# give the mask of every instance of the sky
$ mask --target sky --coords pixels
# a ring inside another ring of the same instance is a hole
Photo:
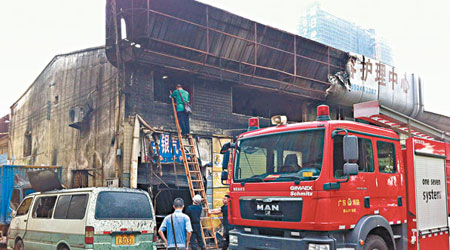
[[[27,1],[2,1],[1,27],[0,52],[0,118],[9,113],[11,105],[15,103],[38,76],[55,55],[66,53],[90,47],[101,46],[105,44],[105,0],[42,0],[36,1],[31,0]]]
[[[105,45],[105,0],[48,0],[30,1],[5,1],[2,5],[3,12],[0,18],[2,25],[0,44],[0,117],[9,113],[9,108],[27,89],[55,55],[92,47]],[[450,16],[447,12],[450,7],[450,1],[446,0],[379,0],[375,1],[363,0],[320,0],[321,6],[326,10],[339,17],[346,19],[366,28],[373,28],[391,44],[395,59],[395,66],[403,71],[419,74],[424,84],[425,110],[450,116],[450,103],[446,100],[450,91],[450,85],[447,75],[450,53]],[[201,0],[201,1],[255,21],[293,33],[297,33],[298,20],[311,0]]]

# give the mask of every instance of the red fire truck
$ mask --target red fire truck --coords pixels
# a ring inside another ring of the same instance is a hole
[[[306,249],[310,250],[397,249],[449,249],[449,238],[446,161],[450,162],[450,144],[435,140],[408,127],[409,139],[390,129],[359,122],[330,120],[328,106],[322,105],[317,108],[317,121],[292,124],[287,124],[284,117],[278,116],[271,119],[276,126],[254,130],[241,134],[233,144],[226,144],[221,151],[234,154],[227,170],[221,176],[230,184],[229,221],[235,227],[230,232],[230,249]],[[391,128],[406,130],[390,121]],[[380,121],[379,116],[372,115],[365,118]],[[259,124],[254,118],[250,123],[253,128]]]

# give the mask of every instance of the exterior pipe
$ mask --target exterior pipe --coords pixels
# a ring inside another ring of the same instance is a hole
[[[417,93],[418,91],[419,97],[419,113],[423,113],[424,111],[424,103],[423,90],[423,86],[421,80],[421,78],[419,78],[418,81],[418,85],[419,87]]]
[[[140,138],[140,123],[138,118],[137,116],[135,117],[133,134],[132,145],[131,163],[130,172],[130,188],[137,188],[138,165],[138,159],[140,148],[139,140]]]
[[[416,81],[416,77],[413,73],[412,75],[412,82],[411,87],[412,85],[413,101],[413,109],[409,116],[414,117],[416,117],[419,112],[420,106],[420,97],[418,91],[419,91],[418,88],[419,88],[418,81]]]
[[[120,121],[120,83],[123,79],[121,69],[121,61],[119,45],[118,26],[117,16],[116,1],[114,0],[112,3],[112,7],[114,23],[115,39],[116,53],[117,61],[118,77],[115,88],[116,89],[115,108],[115,121],[114,140],[113,153],[115,157],[115,178],[119,178],[119,165],[117,157],[118,144],[119,144],[118,140]]]

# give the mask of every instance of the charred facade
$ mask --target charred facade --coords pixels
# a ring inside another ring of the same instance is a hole
[[[32,165],[56,165],[63,166],[63,181],[66,185],[70,185],[73,176],[79,170],[86,169],[92,176],[92,185],[102,185],[101,176],[107,176],[109,168],[101,168],[115,161],[114,153],[112,152],[111,141],[114,137],[114,113],[115,91],[112,87],[117,79],[117,71],[106,59],[103,48],[93,48],[62,55],[55,56],[20,99],[11,106],[10,138],[11,142],[11,157],[15,164]],[[81,129],[73,129],[74,125],[82,127]]]
[[[270,117],[279,114],[287,114],[289,121],[296,122],[315,120],[315,107],[326,102],[326,91],[330,86],[327,76],[344,70],[348,58],[346,53],[306,39],[269,27],[194,1],[168,0],[145,0],[119,1],[107,0],[106,46],[55,56],[22,97],[11,107],[10,154],[15,164],[63,166],[63,184],[73,187],[118,185],[151,190],[157,204],[172,199],[162,199],[175,193],[190,198],[186,188],[187,182],[182,164],[162,162],[158,149],[162,137],[176,131],[169,93],[179,82],[191,94],[193,113],[191,117],[191,130],[196,137],[201,160],[208,183],[209,195],[213,186],[220,189],[212,180],[219,176],[214,170],[216,156],[222,144],[247,129],[248,117],[259,117],[262,128],[270,125]],[[332,119],[352,118],[351,108],[331,104]],[[165,214],[164,207],[156,205],[157,214]]]

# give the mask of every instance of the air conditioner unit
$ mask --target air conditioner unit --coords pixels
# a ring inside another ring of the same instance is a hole
[[[113,178],[115,179],[106,179],[106,186],[109,187],[119,187],[119,179],[117,178]]]
[[[69,111],[69,118],[70,122],[69,126],[80,130],[84,123],[86,113],[83,107],[81,106],[75,106],[77,107],[72,107]]]

